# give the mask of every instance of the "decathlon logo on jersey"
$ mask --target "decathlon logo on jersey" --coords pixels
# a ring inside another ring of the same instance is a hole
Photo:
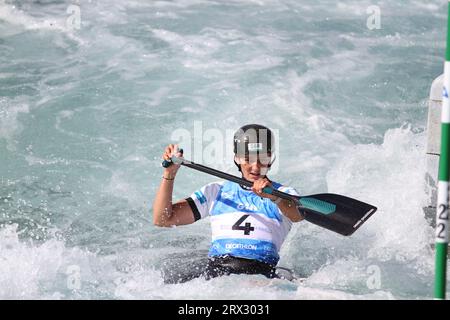
[[[227,243],[226,245],[225,243],[225,248],[228,249],[242,249],[257,250],[257,246],[255,245],[250,244],[232,243]]]

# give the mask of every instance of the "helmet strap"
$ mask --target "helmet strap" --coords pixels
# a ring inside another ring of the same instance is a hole
[[[236,155],[235,154],[234,161],[234,162],[237,167],[240,173],[241,172],[242,174],[241,165],[237,163],[236,159]]]

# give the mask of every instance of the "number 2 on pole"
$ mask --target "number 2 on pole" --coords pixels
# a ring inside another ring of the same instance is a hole
[[[449,207],[443,204],[439,204],[439,210],[441,210],[438,215],[438,219],[436,229],[436,237],[445,241],[446,239],[447,228],[447,224],[445,220],[448,220],[449,216],[448,213]]]
[[[448,220],[448,213],[449,209],[448,206],[444,205],[445,204],[440,204],[438,208],[442,210],[439,212],[439,219],[446,220]]]
[[[247,222],[246,224],[245,222],[245,226],[241,226],[241,224],[250,216],[248,215],[244,215],[232,226],[232,230],[242,230],[244,231],[244,235],[249,235],[251,231],[254,231],[254,227],[251,227],[251,223]]]

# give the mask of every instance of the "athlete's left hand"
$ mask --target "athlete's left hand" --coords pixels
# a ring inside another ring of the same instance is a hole
[[[252,189],[252,191],[261,197],[266,198],[267,198],[274,201],[275,199],[276,201],[277,197],[271,194],[265,193],[264,194],[263,189],[266,187],[272,187],[272,184],[267,178],[263,177],[265,178],[261,178],[255,181],[254,182]]]

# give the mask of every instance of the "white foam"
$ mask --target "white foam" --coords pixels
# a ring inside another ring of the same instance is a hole
[[[109,214],[96,207],[90,221],[94,233],[81,233],[69,240],[76,242],[78,236],[84,238],[81,242],[114,252],[108,257],[96,257],[91,263],[101,271],[90,277],[91,285],[82,289],[83,297],[92,298],[110,296],[122,299],[141,298],[266,299],[338,299],[395,298],[404,296],[387,280],[393,275],[416,286],[411,292],[414,297],[425,297],[420,281],[429,282],[432,266],[432,253],[429,247],[432,232],[425,222],[421,209],[423,204],[424,136],[405,128],[386,131],[383,144],[355,145],[350,138],[369,137],[375,142],[384,133],[373,125],[373,121],[395,121],[378,114],[364,123],[354,121],[345,106],[341,109],[318,109],[308,90],[318,81],[335,84],[341,81],[377,77],[377,64],[386,62],[382,52],[372,53],[377,46],[409,47],[416,40],[425,45],[430,45],[438,31],[411,35],[399,32],[381,36],[327,29],[323,26],[288,30],[281,15],[282,27],[267,25],[266,12],[292,10],[313,23],[329,17],[341,21],[350,15],[359,19],[364,29],[367,1],[338,2],[334,5],[319,3],[298,5],[296,1],[258,0],[235,0],[229,8],[239,10],[253,5],[255,24],[216,24],[207,19],[201,31],[193,31],[186,18],[191,14],[213,12],[220,2],[180,0],[176,1],[128,2],[116,1],[85,7],[82,3],[83,35],[90,45],[79,48],[60,44],[60,36],[51,45],[68,50],[52,66],[40,68],[37,99],[0,99],[0,137],[12,142],[21,131],[20,116],[29,113],[32,106],[42,108],[40,115],[55,119],[55,131],[63,137],[58,143],[86,141],[86,151],[94,150],[98,144],[109,144],[116,150],[121,142],[141,144],[141,139],[120,140],[122,135],[116,111],[125,112],[132,105],[130,116],[137,110],[149,115],[148,126],[154,127],[150,138],[158,137],[160,131],[170,127],[162,122],[190,111],[182,121],[191,121],[204,115],[211,127],[229,127],[245,121],[268,121],[285,129],[282,144],[294,151],[282,158],[285,177],[312,189],[322,187],[325,180],[330,192],[349,195],[378,206],[379,210],[350,238],[341,237],[306,222],[295,226],[292,234],[282,251],[283,258],[293,267],[309,267],[308,260],[318,267],[309,268],[311,276],[304,284],[269,281],[261,277],[233,276],[206,281],[199,279],[181,285],[164,285],[158,271],[144,267],[141,261],[147,259],[156,265],[171,247],[174,234],[180,237],[180,246],[209,231],[209,221],[202,221],[194,225],[164,231],[152,229],[140,239],[133,233],[116,234],[114,246],[103,234],[108,228],[98,222]],[[61,241],[49,240],[36,244],[26,240],[19,241],[18,229],[0,229],[0,261],[0,298],[60,298],[71,297],[65,284],[66,265],[87,263],[87,254],[69,248]],[[49,173],[47,166],[89,166],[103,169],[106,173],[106,186],[97,190],[133,204],[142,204],[149,195],[145,186],[157,187],[158,183],[145,177],[160,177],[160,171],[147,173],[160,160],[149,161],[146,152],[159,154],[159,141],[150,141],[150,149],[121,154],[119,149],[113,163],[77,160],[75,155],[38,153],[26,155],[25,159],[40,179]],[[40,30],[67,33],[66,15],[42,17],[4,5],[0,9],[0,19],[7,22],[1,30]],[[119,96],[105,94],[105,102],[97,102],[104,89],[116,81],[132,82],[144,88],[137,98],[142,107],[132,98],[124,104]],[[76,127],[95,112],[100,112],[107,128],[104,138]],[[367,267],[373,264],[381,268],[383,281],[379,289],[367,289]],[[183,172],[188,179],[179,179],[175,193],[185,196],[187,190],[207,178]],[[416,1],[411,10],[423,8],[441,18],[437,1],[421,5]],[[168,98],[185,99],[186,106],[161,109],[155,107],[165,103]],[[389,96],[369,102],[375,106],[400,110],[400,105],[389,105]],[[127,266],[122,273],[110,265],[121,259]],[[98,90],[86,94],[85,79],[98,86]],[[105,174],[88,176],[98,186],[104,182]],[[82,100],[94,105],[72,107],[80,92]],[[402,14],[395,5],[394,11],[384,11],[385,2],[380,2],[382,14]],[[87,198],[74,195],[70,200],[78,207]],[[157,250],[139,250],[141,242],[151,246],[162,246]],[[76,223],[77,212],[67,212],[68,223]],[[350,49],[335,50],[335,42],[349,44]],[[145,25],[142,11],[154,8]],[[96,74],[87,80],[82,71],[91,69]],[[160,71],[166,67],[175,72],[175,78]],[[174,21],[151,20],[154,16],[178,20]],[[140,121],[132,121],[135,131],[141,130]],[[193,80],[213,79],[196,85]],[[66,106],[65,94],[74,99]],[[391,64],[402,57],[389,56]],[[120,250],[129,250],[129,256],[121,256]],[[8,71],[0,76],[4,80],[11,76]],[[155,37],[169,44],[161,47]],[[153,79],[152,69],[157,69],[157,80]],[[325,53],[322,57],[315,56],[316,51]],[[335,9],[340,13],[336,16],[330,15]],[[290,59],[298,56],[298,65]],[[404,273],[410,274],[412,278],[402,278]],[[113,221],[118,225],[129,221]],[[236,290],[235,282],[243,284]],[[24,154],[15,153],[19,160]]]
[[[152,31],[155,36],[171,44],[173,47],[182,49],[185,53],[196,56],[203,56],[212,54],[216,51],[221,47],[221,43],[215,39],[204,35],[181,35],[177,33],[167,30],[159,29],[153,29]]]
[[[416,8],[420,8],[420,10],[426,10],[432,12],[430,13],[436,14],[440,13],[444,15],[440,10],[442,7],[442,3],[440,2],[432,3],[432,1],[422,2],[424,1],[412,1],[413,6]]]
[[[16,149],[13,141],[13,137],[18,134],[19,134],[22,129],[20,122],[18,120],[19,114],[25,113],[29,113],[29,108],[28,104],[9,100],[8,98],[0,98],[0,138],[6,139],[7,143],[8,149],[12,151]]]
[[[294,299],[292,292],[296,290],[297,286],[296,284],[276,279],[268,279],[263,276],[233,275],[216,278],[208,281],[198,278],[185,283],[177,284],[165,285],[162,281],[160,274],[156,271],[152,272],[138,272],[125,277],[122,276],[116,283],[115,295],[123,299],[149,299],[177,299],[181,300],[186,299],[216,299],[220,300],[229,299]],[[238,282],[239,286],[234,285]]]
[[[11,24],[22,27],[27,30],[55,30],[65,32],[69,30],[66,24],[66,19],[65,17],[49,19],[50,18],[36,18],[18,9],[14,6],[5,4],[4,2],[0,2],[0,19]]]
[[[68,266],[73,265],[82,266],[86,269],[86,260],[90,255],[76,248],[72,249],[67,249],[62,242],[54,239],[46,241],[41,244],[35,244],[31,241],[23,242],[19,240],[18,225],[7,225],[0,228],[0,299],[35,299],[58,298],[64,297],[63,291],[68,290],[65,281],[67,279],[66,272]],[[56,278],[63,276],[62,287],[58,288],[55,282]],[[48,295],[44,290],[47,286],[52,289]]]
[[[432,231],[426,222],[422,207],[426,205],[425,180],[426,165],[425,150],[425,133],[413,133],[409,127],[388,130],[385,135],[383,145],[361,145],[349,148],[344,159],[338,162],[328,174],[327,179],[330,192],[346,194],[373,204],[379,208],[376,214],[361,228],[366,232],[376,236],[376,240],[372,245],[378,248],[419,251],[432,242]]]
[[[181,8],[183,9],[188,8],[192,6],[205,5],[213,5],[219,3],[214,1],[198,0],[178,0],[176,1],[153,1],[152,0],[151,5],[158,8]]]
[[[319,288],[310,287],[302,286],[297,289],[296,295],[296,299],[303,300],[393,300],[396,298],[389,292],[380,290],[373,293],[360,295],[333,289]]]

